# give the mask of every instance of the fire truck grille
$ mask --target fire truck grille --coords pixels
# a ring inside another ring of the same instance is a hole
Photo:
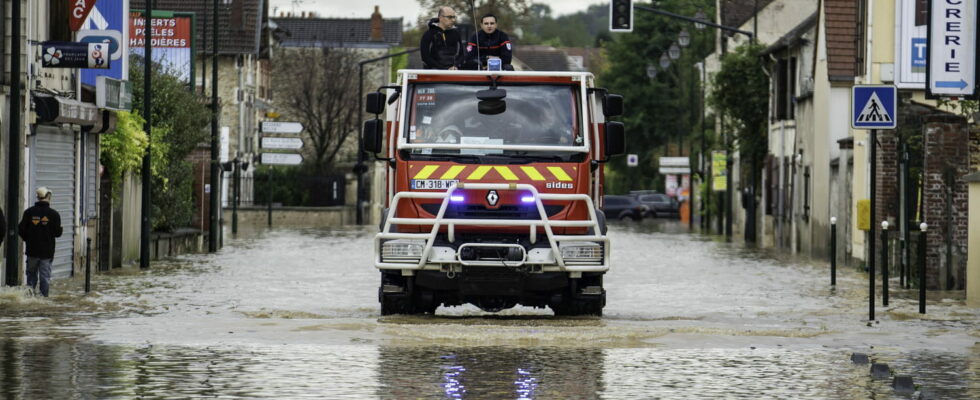
[[[447,208],[444,218],[451,219],[540,219],[539,212],[535,206],[502,205],[497,209],[488,209],[482,205],[451,205]],[[438,214],[441,204],[431,203],[421,205],[422,209],[433,216]],[[563,210],[564,206],[558,205],[544,205],[545,211],[548,217],[553,216]]]

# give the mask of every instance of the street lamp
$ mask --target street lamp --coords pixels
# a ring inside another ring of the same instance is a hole
[[[678,39],[678,44],[682,47],[687,48],[690,43],[691,37],[689,33],[687,31],[685,27],[679,34]]]
[[[659,61],[659,65],[660,65],[662,69],[668,69],[671,63],[671,60],[666,53],[661,56],[661,57]]]
[[[679,59],[680,55],[680,49],[677,44],[676,42],[672,43],[668,51],[668,56],[669,54],[670,59],[675,60]]]
[[[646,73],[647,75],[651,80],[655,78],[658,72],[657,67],[652,64],[648,64],[647,68],[646,69]]]
[[[705,20],[706,18],[706,14],[702,11],[704,10],[699,9],[696,13],[694,17],[696,19],[701,20]],[[705,24],[699,23],[695,23],[694,25],[696,29],[701,30],[703,30],[706,26]]]

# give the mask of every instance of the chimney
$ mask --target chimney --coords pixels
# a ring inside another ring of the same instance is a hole
[[[381,15],[379,11],[379,6],[375,5],[374,13],[371,16],[371,28],[370,41],[376,42],[380,42],[384,40],[383,31],[383,20]]]
[[[306,18],[307,13],[306,11],[302,11],[302,18]]]

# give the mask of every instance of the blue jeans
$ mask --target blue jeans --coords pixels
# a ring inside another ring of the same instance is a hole
[[[51,274],[52,259],[43,259],[35,257],[27,256],[27,286],[33,289],[40,283],[40,292],[44,297],[48,297]],[[40,276],[40,282],[37,281]]]

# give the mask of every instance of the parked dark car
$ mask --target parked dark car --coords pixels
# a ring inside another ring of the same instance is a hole
[[[634,198],[630,196],[612,195],[605,195],[602,210],[609,219],[631,219],[635,221],[641,221],[649,209]]]
[[[666,196],[668,195],[658,193],[656,194],[641,194],[635,195],[636,199],[642,204],[647,206],[649,210],[646,216],[655,218],[662,217],[679,218],[679,203],[673,198]]]

